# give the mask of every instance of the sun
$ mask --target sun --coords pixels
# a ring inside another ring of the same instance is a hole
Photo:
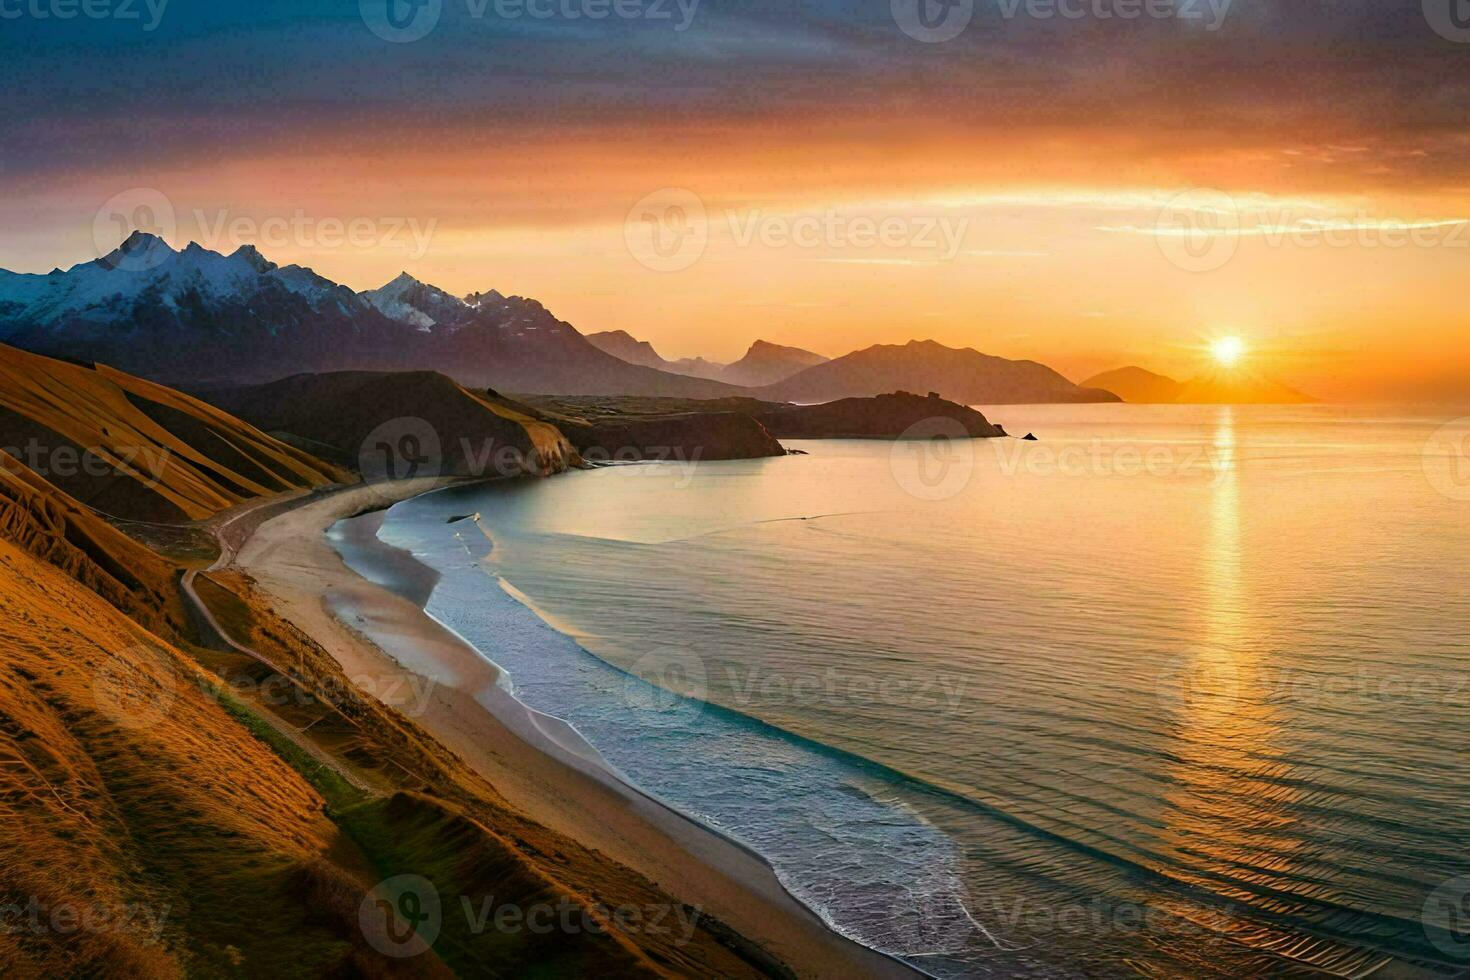
[[[1243,340],[1235,335],[1216,339],[1211,346],[1211,354],[1218,363],[1226,367],[1233,367],[1242,359],[1246,352],[1246,346]]]

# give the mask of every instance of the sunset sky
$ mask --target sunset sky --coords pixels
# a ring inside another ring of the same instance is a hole
[[[98,257],[98,213],[161,195],[173,212],[158,219],[167,238],[228,251],[249,241],[278,263],[298,262],[362,290],[405,271],[455,292],[494,289],[535,297],[584,332],[624,328],[670,356],[738,357],[757,336],[830,354],[917,338],[1043,361],[1076,379],[1130,362],[1185,377],[1198,369],[1213,338],[1241,335],[1257,368],[1322,397],[1359,398],[1470,391],[1470,33],[1436,29],[1420,0],[1178,0],[1174,17],[1117,17],[1143,0],[1062,0],[1076,16],[1037,17],[1038,0],[977,0],[969,26],[940,44],[906,34],[904,0],[619,0],[640,17],[568,18],[615,0],[540,0],[550,18],[521,13],[521,0],[427,0],[438,20],[416,41],[383,38],[382,1],[130,2],[139,19],[44,16],[59,0],[0,1],[0,226],[0,267],[37,273]],[[690,250],[649,252],[653,233]],[[350,223],[359,241],[336,240]]]

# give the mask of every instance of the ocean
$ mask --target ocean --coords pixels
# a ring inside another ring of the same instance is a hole
[[[447,490],[395,506],[378,535],[441,574],[428,609],[503,668],[519,700],[571,723],[629,782],[762,853],[788,889],[842,933],[937,976],[1220,976],[1470,967],[1470,641],[1470,440],[1456,413],[1373,407],[997,406],[987,416],[1038,441],[790,442],[808,455],[753,461],[676,460]]]

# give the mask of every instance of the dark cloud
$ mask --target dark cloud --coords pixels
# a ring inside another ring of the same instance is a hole
[[[1399,146],[1461,139],[1470,110],[1470,44],[1454,44],[1430,29],[1419,0],[1234,0],[1214,30],[1211,15],[1226,0],[1180,0],[1205,18],[1030,17],[1028,0],[979,0],[970,28],[948,44],[921,44],[897,29],[887,0],[703,0],[685,31],[676,0],[663,0],[672,20],[503,19],[491,3],[484,17],[472,16],[471,0],[445,0],[438,26],[420,41],[395,45],[372,34],[353,2],[171,0],[154,31],[137,21],[21,18],[0,22],[0,75],[8,105],[0,121],[4,173],[14,178],[112,163],[141,168],[180,158],[200,160],[330,138],[392,139],[395,134],[504,132],[556,123],[635,127],[840,118],[881,140],[893,120],[952,129],[957,134],[1056,128],[1111,132],[1171,151],[1384,137]],[[1059,0],[1086,11],[1130,0]],[[1424,163],[1457,178],[1464,164],[1437,159]],[[53,0],[0,0],[8,11]],[[146,22],[145,0],[132,0]]]

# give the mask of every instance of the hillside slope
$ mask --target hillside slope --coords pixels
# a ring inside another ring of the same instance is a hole
[[[255,497],[347,481],[349,475],[279,441],[199,400],[106,367],[91,368],[0,346],[0,448],[74,499],[91,508],[124,520],[170,522],[203,519]]]
[[[0,891],[48,921],[57,913],[115,924],[113,928],[0,930],[0,961],[16,976],[142,976],[223,975],[247,964],[259,971],[328,969],[330,949],[351,950],[347,932],[322,926],[290,883],[337,844],[338,833],[323,813],[323,800],[308,783],[203,693],[201,671],[174,648],[148,633],[62,572],[0,540],[0,646],[7,652],[0,673],[0,798],[7,819],[0,823]]]
[[[50,564],[148,628],[157,630],[183,621],[183,611],[174,582],[174,567],[145,547],[114,528],[6,453],[0,453],[0,540],[7,541],[29,555]]]
[[[251,423],[359,470],[369,480],[423,476],[475,476],[550,475],[577,463],[577,452],[555,426],[490,391],[473,391],[436,372],[340,372],[316,375],[298,375],[265,385],[211,390],[203,393],[210,401]]]

